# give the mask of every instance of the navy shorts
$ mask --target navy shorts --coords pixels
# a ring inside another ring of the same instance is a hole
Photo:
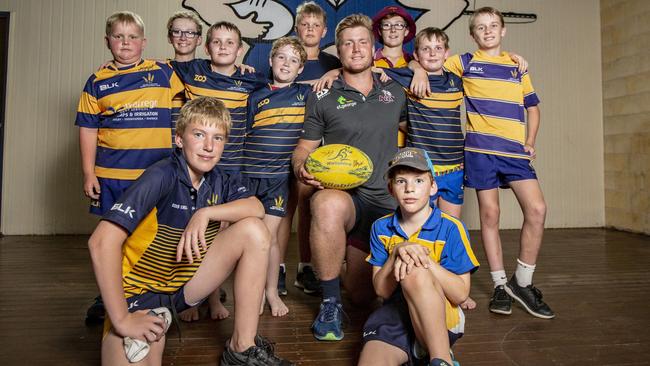
[[[385,301],[383,305],[371,314],[364,325],[362,343],[364,344],[369,341],[380,341],[396,347],[404,351],[408,356],[409,360],[407,364],[411,365],[415,359],[413,352],[416,339],[414,331],[412,326],[407,303],[399,289],[398,293],[394,294],[391,298]],[[448,331],[450,348],[463,334],[457,334]]]
[[[510,182],[529,179],[537,179],[535,171],[529,159],[514,158],[491,154],[487,154],[465,151],[465,177],[464,182],[465,186],[478,190],[482,190],[498,188],[508,188]]]
[[[348,234],[347,244],[356,248],[366,253],[370,253],[370,246],[369,242],[370,238],[370,233],[372,225],[376,220],[393,212],[394,210],[372,204],[361,199],[357,194],[351,193],[351,197],[353,201],[355,210],[355,223],[352,229]]]
[[[134,180],[126,180],[105,178],[97,177],[101,192],[98,200],[91,200],[90,213],[101,216],[109,210],[110,210],[113,205],[120,197],[125,190],[133,184]]]
[[[438,189],[436,194],[431,197],[431,202],[434,204],[438,197],[440,197],[446,201],[458,205],[462,205],[464,201],[464,190],[463,181],[464,173],[461,165],[460,169],[434,176]]]
[[[286,215],[290,184],[289,177],[288,175],[280,178],[249,178],[249,187],[254,195],[261,201],[265,209],[266,214],[280,217],[284,217]]]

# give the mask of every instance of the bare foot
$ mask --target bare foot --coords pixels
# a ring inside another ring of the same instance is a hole
[[[471,310],[475,309],[477,305],[475,301],[470,297],[468,297],[464,302],[460,304],[461,308],[464,310]]]
[[[199,310],[199,305],[198,305],[196,306],[195,306],[185,310],[178,314],[180,319],[183,321],[188,322],[198,321],[200,317]]]
[[[229,312],[220,301],[216,304],[210,304],[210,316],[212,320],[222,320],[228,318],[230,314]]]
[[[219,290],[217,290],[210,294],[208,298],[208,302],[210,310],[210,315],[211,319],[216,320],[222,320],[228,318],[230,314],[228,310],[224,306],[220,300],[221,294]]]
[[[277,288],[276,291],[267,292],[266,298],[268,302],[272,312],[272,316],[277,317],[285,316],[289,311],[288,307],[284,303],[279,296],[278,297]]]

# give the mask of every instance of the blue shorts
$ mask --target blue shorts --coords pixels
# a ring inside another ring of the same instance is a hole
[[[184,286],[174,293],[164,293],[148,292],[138,295],[132,296],[126,299],[128,310],[131,313],[142,310],[154,309],[160,307],[167,307],[173,314],[178,313],[198,304],[187,304],[184,295]],[[104,324],[104,336],[109,332],[112,326],[110,320],[107,315]]]
[[[97,177],[101,192],[98,200],[91,200],[90,213],[101,216],[108,211],[119,198],[125,190],[133,184],[134,180],[126,180],[105,178]]]
[[[266,214],[280,217],[284,217],[286,215],[288,199],[289,199],[289,189],[290,185],[289,176],[278,178],[249,178],[249,187],[254,195],[261,201],[265,209]]]
[[[464,173],[461,165],[461,168],[450,172],[435,176],[435,179],[438,189],[435,195],[431,196],[430,202],[434,204],[439,196],[446,201],[458,205],[462,205],[464,201],[464,190],[463,181]]]
[[[371,314],[364,325],[362,343],[374,340],[383,342],[396,347],[404,351],[408,356],[409,360],[408,365],[414,364],[415,356],[413,353],[414,345],[416,339],[409,314],[408,305],[399,288],[398,293],[394,294],[391,298],[385,301],[383,305]],[[450,348],[463,334],[457,334],[448,331]]]
[[[530,160],[526,159],[506,157],[498,155],[480,153],[465,151],[465,177],[464,182],[465,186],[478,190],[482,190],[498,188],[508,188],[510,182],[529,179],[537,179],[535,171],[531,164]]]

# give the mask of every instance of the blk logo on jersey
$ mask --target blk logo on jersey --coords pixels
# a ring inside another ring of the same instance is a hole
[[[132,220],[134,218],[133,215],[136,211],[132,208],[128,206],[124,208],[122,203],[115,203],[110,210],[113,211],[117,211],[129,216]]]

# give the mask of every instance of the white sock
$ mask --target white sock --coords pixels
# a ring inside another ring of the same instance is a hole
[[[532,279],[536,266],[535,264],[531,265],[525,263],[519,259],[517,259],[517,266],[515,274],[517,283],[520,287],[526,287],[532,284]]]
[[[286,272],[286,268],[285,263],[281,263],[280,266],[283,270],[285,272]]]
[[[298,265],[298,273],[302,273],[305,266],[309,266],[313,268],[311,262],[299,262]]]
[[[490,274],[494,283],[495,288],[501,285],[505,285],[507,282],[507,278],[505,270],[498,270],[500,271],[496,271],[490,272]]]

